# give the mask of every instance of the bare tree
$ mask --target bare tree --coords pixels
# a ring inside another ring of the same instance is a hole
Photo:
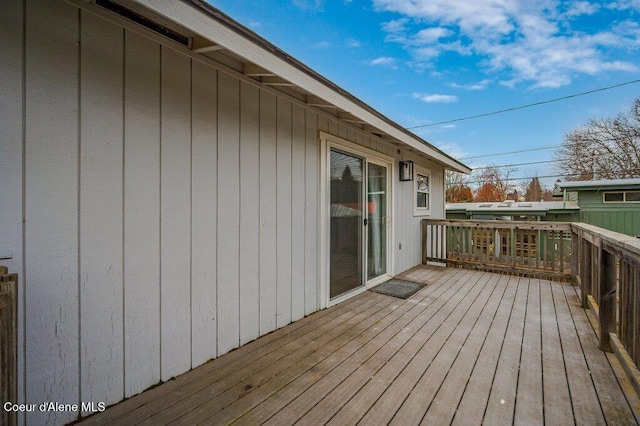
[[[574,129],[565,135],[562,146],[556,151],[555,155],[559,171],[568,180],[610,179],[640,177],[640,98],[637,98],[630,110],[611,118],[597,119],[589,119],[584,126]]]
[[[446,193],[446,202],[450,203],[469,202],[473,201],[473,197],[471,189],[467,184],[469,176],[462,173],[451,171],[446,171],[445,177]]]
[[[477,178],[479,185],[474,194],[474,201],[478,202],[505,201],[507,192],[510,188],[508,177],[513,170],[504,171],[497,167],[493,166],[482,168]]]

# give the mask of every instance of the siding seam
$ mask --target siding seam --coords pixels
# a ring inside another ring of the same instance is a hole
[[[189,266],[189,323],[190,333],[189,344],[190,354],[189,361],[190,369],[194,369],[193,362],[193,304],[193,82],[194,78],[193,73],[193,60],[189,57],[189,72],[190,76],[189,85],[189,104],[190,110],[189,114],[190,124],[190,133],[189,137],[190,143],[190,155],[189,159],[190,163],[190,180],[189,187],[190,191],[189,228]]]
[[[158,225],[159,235],[159,244],[158,249],[159,263],[158,267],[159,279],[158,283],[159,289],[159,297],[158,299],[159,305],[159,378],[162,382],[163,363],[162,344],[163,320],[162,315],[162,230],[162,170],[163,126],[163,118],[162,114],[163,110],[163,49],[163,45],[159,44],[159,89],[158,100],[159,132],[159,162],[158,166],[159,172],[159,183],[158,189],[159,197],[159,221]]]
[[[77,289],[78,305],[77,318],[78,322],[77,326],[78,338],[77,346],[78,354],[78,405],[81,405],[83,388],[82,377],[82,280],[81,276],[82,266],[81,235],[82,237],[81,206],[81,177],[82,163],[81,159],[82,149],[82,131],[81,127],[82,119],[82,10],[77,8],[77,19],[78,23],[77,36],[77,114],[77,168],[76,172],[77,196],[76,202],[77,226],[78,231],[77,236]],[[81,411],[78,411],[77,417],[81,417]]]
[[[220,134],[219,130],[220,118],[220,94],[219,96],[220,81],[219,72],[216,72],[216,97],[215,101],[216,105],[216,208],[216,221],[215,225],[216,229],[216,251],[215,255],[216,259],[216,268],[215,272],[216,282],[215,288],[216,302],[215,304],[216,332],[215,358],[219,356],[219,330],[219,325],[220,321],[218,308],[219,304],[219,276],[219,251],[217,241],[219,237],[219,193],[218,189],[219,185],[219,156]]]
[[[26,56],[27,13],[26,0],[23,0],[22,5],[22,90],[22,187],[22,284],[23,288],[22,303],[22,323],[23,327],[22,334],[22,357],[23,361],[22,376],[23,380],[22,397],[22,403],[26,403],[27,375],[27,344],[27,323],[26,300],[27,285],[26,274],[26,175],[26,99],[26,72],[27,54]],[[26,412],[23,417],[26,423]]]
[[[122,326],[123,330],[122,339],[122,355],[123,367],[122,375],[123,379],[122,398],[126,398],[126,255],[125,250],[126,234],[125,230],[126,220],[125,214],[126,208],[125,180],[126,176],[125,170],[126,164],[126,106],[126,42],[127,30],[123,28],[122,33],[122,136],[122,192]]]

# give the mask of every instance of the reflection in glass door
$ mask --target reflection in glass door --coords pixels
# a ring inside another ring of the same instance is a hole
[[[367,165],[367,282],[386,273],[387,267],[387,166],[369,163]]]
[[[330,295],[331,299],[364,285],[363,278],[363,192],[364,160],[332,149],[330,153],[330,257],[329,261],[330,273]]]

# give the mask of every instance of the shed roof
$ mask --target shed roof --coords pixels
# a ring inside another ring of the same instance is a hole
[[[448,203],[445,207],[447,212],[463,212],[469,214],[483,214],[524,215],[545,215],[550,212],[559,213],[565,212],[570,213],[581,210],[575,203],[559,201],[541,202],[526,202],[493,202],[471,203]]]
[[[321,110],[355,126],[368,133],[402,146],[411,151],[424,156],[448,169],[470,174],[470,168],[411,132],[269,42],[203,0],[182,0],[170,1],[148,0],[118,0],[118,4],[129,7],[139,14],[186,36],[191,40],[189,49],[194,53],[226,65],[237,72],[262,84],[279,90],[313,107]]]
[[[572,191],[603,190],[612,190],[635,189],[640,189],[640,178],[628,178],[626,179],[609,179],[585,181],[572,181],[556,182],[555,187]]]

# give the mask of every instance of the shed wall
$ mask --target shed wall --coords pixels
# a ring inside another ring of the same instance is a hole
[[[444,169],[383,141],[228,70],[201,61],[141,30],[134,31],[63,2],[7,0],[0,2],[0,122],[1,165],[0,194],[0,234],[2,263],[20,274],[19,355],[20,402],[104,402],[110,405],[192,368],[318,309],[318,267],[319,131],[324,131],[398,159],[412,159],[432,172],[432,217],[444,218]],[[413,217],[413,184],[394,182],[395,274],[420,263],[419,217]],[[35,413],[20,418],[31,424],[64,424],[78,416],[73,412]]]
[[[578,194],[578,203],[580,207],[580,221],[617,232],[633,236],[640,236],[640,204],[636,203],[603,203],[603,191],[580,191]]]

